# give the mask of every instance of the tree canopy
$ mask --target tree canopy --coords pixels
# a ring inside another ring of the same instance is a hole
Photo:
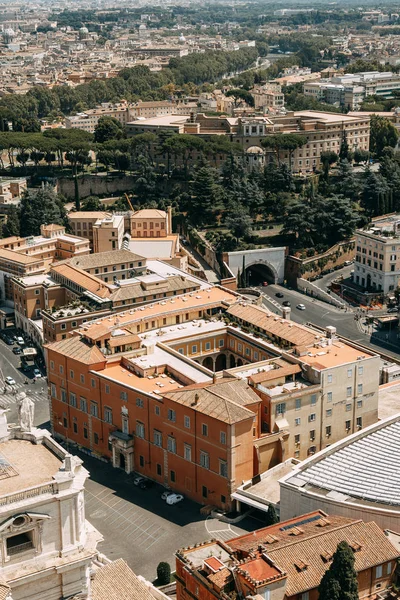
[[[322,578],[318,589],[319,595],[319,600],[359,600],[357,574],[354,567],[355,561],[354,553],[346,541],[342,541],[338,545],[332,559],[332,562]]]

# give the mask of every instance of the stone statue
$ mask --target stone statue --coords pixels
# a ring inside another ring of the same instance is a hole
[[[34,412],[34,402],[27,396],[25,392],[20,392],[17,396],[18,408],[19,424],[22,431],[31,431],[33,426]]]

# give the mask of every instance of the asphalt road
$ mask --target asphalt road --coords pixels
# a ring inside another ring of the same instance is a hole
[[[22,391],[26,393],[31,397],[35,404],[35,409],[34,422],[35,426],[43,426],[47,424],[49,420],[49,408],[47,388],[47,381],[45,377],[39,378],[34,384],[32,371],[27,374],[23,373],[20,367],[20,356],[13,354],[12,350],[13,346],[8,346],[4,341],[0,339],[0,368],[1,372],[0,379],[0,407],[8,410],[7,419],[9,423],[15,423],[18,421],[17,402],[17,394]],[[8,375],[16,381],[16,385],[12,387],[6,386],[5,393],[3,381]],[[24,384],[27,378],[29,384]]]
[[[338,279],[342,275],[344,279],[350,277],[351,270],[354,270],[354,266],[352,263],[351,265],[344,267],[326,275],[312,282],[316,286],[325,291],[327,291],[328,287],[331,285],[334,280]]]
[[[355,313],[350,309],[346,312],[326,303],[312,298],[294,290],[289,290],[278,285],[271,285],[261,289],[269,296],[280,303],[286,300],[290,301],[291,305],[291,320],[301,324],[311,323],[320,327],[325,327],[329,325],[336,327],[338,334],[369,347],[376,352],[383,352],[397,359],[400,359],[400,340],[397,331],[392,331],[386,340],[387,333],[376,332],[366,333],[364,330],[354,318]],[[274,312],[278,312],[276,307],[268,301],[264,299],[264,303],[266,307]],[[306,310],[302,311],[296,309],[296,304],[305,304]],[[283,292],[284,298],[276,298],[276,292]]]
[[[124,558],[133,570],[151,580],[156,579],[156,569],[159,562],[167,561],[175,571],[174,552],[183,547],[214,538],[225,541],[263,526],[262,522],[249,517],[234,525],[226,524],[216,519],[200,515],[201,506],[187,499],[176,505],[169,506],[160,498],[164,488],[156,484],[148,490],[142,490],[133,484],[134,475],[127,475],[121,470],[84,455],[79,454],[90,473],[90,478],[85,484],[86,517],[103,536],[104,540],[98,548],[110,559]]]

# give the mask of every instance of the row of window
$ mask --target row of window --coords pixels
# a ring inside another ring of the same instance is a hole
[[[316,430],[309,430],[309,441],[313,442],[316,438]],[[325,427],[325,433],[326,437],[330,437],[332,433],[332,426],[330,425]],[[301,437],[300,433],[294,436],[295,445],[300,445]],[[362,417],[357,417],[356,424],[358,429],[362,429]],[[345,423],[345,427],[346,431],[351,430],[351,420],[347,420]]]
[[[88,412],[88,403],[86,398],[80,396],[79,401],[79,408],[76,394],[73,392],[69,392],[69,402],[70,406],[77,408],[86,413]],[[104,421],[107,423],[113,423],[113,416],[112,409],[106,406],[104,409]],[[98,406],[97,402],[90,401],[90,414],[98,419],[99,416]],[[168,409],[168,419],[172,422],[176,422],[176,412],[172,409]],[[190,430],[191,424],[190,416],[184,415],[184,427]],[[208,437],[209,430],[208,425],[203,423],[201,427],[203,436]],[[226,432],[220,430],[220,443],[226,446]],[[61,401],[67,404],[67,391],[61,388]],[[51,395],[53,398],[57,398],[57,390],[55,385],[51,383]],[[144,406],[144,400],[140,398],[136,398],[136,406],[143,408]],[[144,438],[144,424],[143,426],[143,433],[140,432],[142,431],[137,425],[136,436]],[[160,416],[160,406],[156,405],[155,408],[155,413]],[[126,399],[122,394],[126,394],[126,392],[121,392],[121,397],[121,399]]]
[[[332,383],[333,381],[333,374],[331,373],[327,375],[327,383]],[[347,371],[347,377],[349,378],[353,376],[353,369],[351,368],[350,367]],[[361,365],[359,366],[358,367],[358,375],[363,375],[363,366]]]

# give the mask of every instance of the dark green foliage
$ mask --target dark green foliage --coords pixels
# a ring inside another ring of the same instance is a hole
[[[318,589],[319,595],[319,600],[359,600],[357,574],[354,567],[355,561],[354,553],[346,541],[343,541],[338,544],[336,552],[334,553],[331,565],[322,578]]]
[[[381,116],[376,115],[372,115],[370,121],[370,151],[378,158],[382,156],[384,148],[389,147],[395,147],[399,136],[398,132],[394,125],[387,119]]]
[[[157,567],[157,583],[160,585],[166,585],[170,583],[171,572],[171,568],[168,562],[160,562]]]
[[[358,214],[349,199],[338,196],[323,197],[316,194],[312,201],[299,201],[292,205],[290,210],[285,218],[282,233],[286,235],[293,234],[296,239],[295,246],[303,248],[308,247],[314,247],[318,244],[330,246],[341,240],[350,238],[358,222]]]
[[[24,237],[40,234],[40,225],[53,223],[58,224],[64,224],[66,220],[66,212],[61,199],[50,186],[46,186],[38,190],[27,190],[22,197],[20,207],[20,235]]]
[[[242,89],[232,89],[232,90],[227,91],[226,96],[230,97],[234,97],[235,101],[235,106],[237,106],[238,105],[240,100],[242,100],[246,102],[249,106],[254,107],[254,99],[250,92],[246,90]]]
[[[215,211],[218,210],[222,196],[222,189],[219,183],[219,179],[217,171],[208,165],[203,163],[196,171],[191,185],[190,220],[195,226],[213,223]]]
[[[275,524],[279,522],[279,518],[278,517],[275,508],[272,504],[268,504],[268,512],[266,513],[266,517],[265,522],[266,526],[270,526]]]
[[[109,116],[105,116],[100,118],[94,132],[94,138],[97,143],[103,143],[110,140],[118,140],[124,136],[124,130],[122,124],[115,118]]]
[[[2,233],[2,237],[20,236],[20,227],[19,216],[18,211],[16,207],[11,207],[7,215],[7,221],[3,226]]]

